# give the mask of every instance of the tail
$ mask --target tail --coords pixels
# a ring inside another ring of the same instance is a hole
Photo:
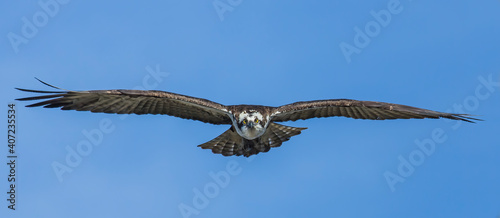
[[[281,146],[283,142],[288,141],[292,136],[299,135],[301,131],[308,128],[303,128],[291,127],[273,123],[270,124],[265,133],[260,137],[252,140],[248,140],[240,136],[236,131],[233,126],[228,130],[214,139],[198,146],[204,149],[211,149],[213,153],[220,154],[227,156],[232,156],[232,155],[249,157],[249,156],[263,152],[268,152],[271,147],[277,147]]]

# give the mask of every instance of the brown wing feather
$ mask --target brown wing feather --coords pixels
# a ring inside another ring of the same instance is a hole
[[[21,101],[40,100],[42,101],[26,106],[31,107],[42,106],[48,108],[59,108],[65,110],[89,111],[94,112],[124,114],[161,114],[174,116],[186,119],[191,119],[214,124],[231,124],[231,120],[227,112],[227,106],[204,99],[187,96],[169,92],[159,91],[127,90],[102,90],[80,91],[44,91],[15,88],[22,91],[39,93],[43,93],[47,95],[15,99]],[[58,88],[45,83],[43,83],[52,87]]]
[[[403,105],[389,103],[369,101],[361,101],[346,99],[333,99],[331,100],[325,100],[298,102],[282,106],[275,109],[272,116],[271,120],[276,122],[293,121],[301,119],[306,119],[324,117],[340,116],[349,117],[356,119],[370,119],[374,120],[397,119],[408,119],[413,118],[417,119],[430,118],[445,118],[470,122],[481,120],[476,118],[468,117],[471,115],[465,114],[460,114],[446,113],[429,110]]]

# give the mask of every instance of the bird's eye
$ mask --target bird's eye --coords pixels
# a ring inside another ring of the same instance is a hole
[[[247,122],[246,120],[245,120],[243,120],[243,124],[245,124],[246,126]]]
[[[259,123],[259,119],[256,118],[255,121],[255,123]]]

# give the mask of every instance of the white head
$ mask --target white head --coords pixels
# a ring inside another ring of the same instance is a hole
[[[235,126],[238,133],[243,137],[250,140],[259,137],[264,134],[267,126],[267,118],[264,118],[261,113],[256,111],[251,110],[249,111],[244,111],[238,115],[234,121]]]

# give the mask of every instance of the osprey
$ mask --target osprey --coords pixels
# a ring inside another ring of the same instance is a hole
[[[475,119],[466,114],[445,113],[403,105],[371,101],[362,101],[346,99],[337,99],[296,102],[278,107],[255,105],[224,105],[204,99],[168,92],[152,90],[151,91],[118,89],[114,90],[102,90],[74,91],[64,90],[39,80],[43,84],[62,91],[45,91],[16,88],[21,91],[47,94],[39,96],[16,99],[21,101],[34,100],[43,100],[26,106],[31,107],[42,106],[46,108],[60,108],[64,110],[71,110],[121,114],[160,114],[195,120],[218,125],[223,124],[232,125],[229,129],[214,139],[198,146],[204,149],[211,149],[213,153],[221,154],[225,156],[242,155],[246,157],[263,152],[267,152],[273,147],[278,147],[293,136],[300,134],[302,130],[307,129],[287,126],[275,123],[280,122],[302,120],[313,118],[340,116],[358,119],[384,120],[389,119],[403,119],[444,118],[469,122],[473,123]]]

